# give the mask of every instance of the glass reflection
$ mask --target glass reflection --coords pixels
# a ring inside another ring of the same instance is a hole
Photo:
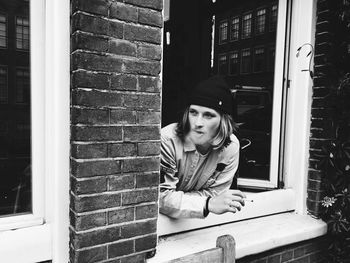
[[[31,176],[31,134],[30,71],[29,24],[29,1],[23,0],[0,0],[0,181],[0,216],[10,215],[28,212],[32,211]]]

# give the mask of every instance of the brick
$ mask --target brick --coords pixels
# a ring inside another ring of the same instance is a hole
[[[157,232],[156,231],[157,220],[149,220],[151,221],[139,222],[121,226],[121,236],[124,240],[124,238],[128,238],[149,234]]]
[[[72,157],[80,159],[81,158],[104,158],[108,156],[108,153],[107,144],[71,144],[71,153]]]
[[[151,218],[156,218],[158,214],[158,208],[157,204],[150,204],[152,205],[137,206],[136,209],[136,214],[135,212],[136,220]]]
[[[145,250],[151,249],[156,247],[157,243],[157,235],[152,235],[144,237],[135,240],[135,251],[138,252]]]
[[[136,44],[132,43],[128,41],[118,39],[114,39],[109,41],[109,46],[108,51],[111,53],[119,55],[123,55],[136,57],[137,52],[137,48]]]
[[[72,85],[75,87],[82,87],[100,89],[109,89],[109,76],[108,74],[92,72],[80,70],[82,71],[78,71],[71,73],[73,74]]]
[[[318,171],[309,170],[308,173],[308,178],[312,180],[321,180],[322,176],[322,172]]]
[[[115,2],[111,4],[110,9],[110,17],[113,18],[118,18],[116,19],[132,22],[137,22],[138,20],[138,9],[135,7],[130,5],[126,5],[122,3],[116,2]]]
[[[159,173],[153,173],[149,174],[145,173],[143,173],[136,176],[136,187],[139,188],[143,188],[153,186],[158,186],[159,184]]]
[[[108,36],[120,39],[123,39],[124,30],[124,26],[122,22],[109,21],[109,25]]]
[[[123,68],[123,72],[133,74],[141,74],[157,76],[160,74],[161,66],[160,62],[159,61],[135,60],[127,59],[129,60],[124,60]]]
[[[134,75],[116,74],[118,75],[113,75],[111,78],[111,89],[126,90],[136,91],[137,89],[137,77]]]
[[[75,248],[81,248],[98,245],[116,241],[120,239],[120,228],[114,226],[114,227],[92,231],[91,232],[77,233],[74,234],[73,244]]]
[[[131,143],[120,143],[116,144],[111,144],[109,145],[108,154],[111,157],[122,157],[131,156],[135,156],[137,152],[136,145],[137,144]]]
[[[86,215],[77,215],[73,214],[73,215],[75,218],[75,223],[73,227],[78,231],[87,230],[93,228],[105,226],[107,224],[106,213],[102,212],[104,213],[97,213]]]
[[[91,50],[89,51],[107,52],[108,50],[109,44],[107,38],[99,37],[100,36],[89,35],[78,32],[72,36],[72,51],[74,51],[78,49]]]
[[[315,180],[310,180],[309,178],[308,182],[308,186],[307,184],[308,189],[317,190],[319,190],[321,187],[321,181]]]
[[[163,1],[161,0],[126,0],[123,2],[139,6],[153,8],[153,9],[162,10],[163,6]]]
[[[161,113],[159,112],[137,112],[137,123],[142,124],[140,125],[153,124],[160,124],[161,122]]]
[[[86,53],[79,51],[73,53],[72,58],[72,64],[73,70],[80,69],[90,70],[94,71],[98,71],[111,72],[113,73],[122,71],[123,61],[122,59],[112,55],[108,54],[104,54]]]
[[[84,194],[99,193],[107,191],[107,178],[96,178],[85,180],[81,180],[79,181],[72,177],[71,182],[71,189],[74,193],[78,195],[80,194]]]
[[[145,142],[143,143],[138,143],[138,153],[136,153],[140,156],[145,156],[156,155],[160,154],[160,142]]]
[[[139,11],[138,21],[139,23],[148,25],[153,26],[162,27],[163,23],[162,17],[162,13],[160,11],[156,11],[149,9],[144,9],[140,8]]]
[[[71,111],[71,119],[73,124],[109,124],[109,112],[108,110],[94,109],[72,108]],[[81,94],[80,91],[79,94]]]
[[[106,16],[108,15],[108,7],[109,5],[108,0],[73,0],[72,3],[72,7],[73,11],[80,10],[80,11],[84,11],[90,13]]]
[[[296,259],[293,260],[293,263],[309,263],[309,257],[307,256],[306,256]]]
[[[315,216],[319,216],[318,215],[320,211],[320,202],[314,201],[307,199],[307,208],[309,212]]]
[[[108,33],[109,24],[108,20],[104,19],[94,16],[86,15],[81,13],[77,13],[73,15],[72,20],[72,32],[74,32],[78,30],[86,32],[93,33],[101,35],[107,35]]]
[[[128,159],[124,160],[123,165],[123,172],[139,172],[158,171],[159,169],[159,158],[155,157],[150,157],[148,158],[138,158]]]
[[[137,49],[137,53],[139,57],[146,58],[154,60],[160,60],[161,58],[162,50],[160,45],[143,44],[139,44],[138,48]]]
[[[110,123],[113,124],[136,124],[136,114],[134,111],[126,110],[111,110],[110,115]]]
[[[267,262],[270,263],[280,263],[281,261],[281,255],[279,254],[277,255],[269,256]]]
[[[121,162],[116,160],[104,160],[102,161],[83,161],[85,162],[72,161],[71,169],[73,175],[76,175],[76,177],[88,177],[95,176],[108,175],[117,174],[121,172]]]
[[[140,75],[138,79],[139,83],[139,89],[140,91],[149,92],[160,92],[161,88],[161,86],[160,79],[157,77],[141,76]]]
[[[319,118],[328,117],[332,115],[332,111],[330,109],[324,108],[316,108],[315,110],[315,108],[311,110],[312,117],[317,118]]]
[[[128,127],[123,127],[124,133],[124,140],[126,141],[130,141],[149,140],[159,140],[160,138],[160,128],[157,126],[126,126]]]
[[[134,251],[134,240],[128,240],[130,241],[117,242],[119,243],[112,244],[108,246],[108,257],[110,258],[117,257],[125,255],[132,254]]]
[[[146,254],[142,253],[144,254],[131,255],[133,256],[124,257],[120,259],[120,263],[144,263],[146,262],[145,259]]]
[[[100,195],[77,197],[71,196],[71,206],[74,211],[79,212],[94,211],[94,210],[110,208],[116,207],[120,206],[121,202],[121,194],[102,194]]]
[[[134,208],[132,207],[130,208],[120,209],[108,212],[108,224],[117,224],[122,223],[129,222],[134,220]]]
[[[75,250],[74,253],[74,261],[71,262],[73,262],[82,263],[91,262],[99,262],[99,261],[107,259],[107,246],[98,246],[100,247],[96,247],[82,250]]]
[[[122,104],[122,97],[120,94],[113,92],[103,92],[95,90],[76,90],[72,92],[72,100],[73,104],[82,106],[99,107],[109,107],[113,106],[114,107],[121,106]]]
[[[162,35],[161,33],[161,29],[159,28],[154,28],[143,26],[128,24],[127,23],[124,27],[124,39],[134,41],[142,41],[157,44],[161,44]]]
[[[71,139],[77,141],[118,141],[122,140],[122,127],[115,126],[105,127],[81,127],[73,126],[71,130]]]
[[[124,103],[123,101],[124,106],[130,109],[143,110],[159,110],[160,108],[160,103],[161,103],[159,94],[130,94],[126,95],[126,94],[122,97],[124,97]]]
[[[123,176],[118,176],[110,177],[109,180],[109,190],[112,191],[118,191],[127,189],[131,189],[135,188],[135,182],[134,175],[127,175]]]
[[[128,192],[123,192],[122,195],[122,205],[125,206],[125,205],[138,204],[146,202],[152,202],[157,201],[158,197],[158,190],[156,189],[145,189],[143,190],[136,190]]]
[[[286,251],[282,253],[281,258],[281,262],[285,262],[292,259],[293,257],[293,251],[291,250],[287,251]]]

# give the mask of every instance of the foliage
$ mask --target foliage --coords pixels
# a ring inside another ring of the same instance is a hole
[[[329,58],[328,63],[332,66],[332,70],[326,74],[334,85],[327,101],[330,105],[332,123],[331,128],[331,140],[322,146],[322,151],[318,156],[319,161],[316,167],[323,172],[322,182],[324,193],[324,197],[321,203],[321,218],[328,223],[328,235],[330,243],[327,262],[350,262],[350,156],[350,63],[350,59],[349,55],[350,47],[350,6],[349,1],[341,1],[337,7],[337,11],[335,15],[334,32],[335,38]]]

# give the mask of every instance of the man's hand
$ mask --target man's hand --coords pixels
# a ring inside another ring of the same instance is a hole
[[[211,212],[217,214],[222,214],[226,212],[231,212],[235,213],[237,210],[240,211],[241,207],[245,205],[244,202],[243,198],[246,198],[245,194],[239,190],[228,190],[217,196],[213,197],[209,200],[208,208],[210,213]]]

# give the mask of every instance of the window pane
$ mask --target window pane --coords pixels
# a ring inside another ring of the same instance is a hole
[[[16,20],[16,48],[20,49],[24,49],[28,50],[29,48],[29,22],[28,18],[22,17],[17,17]]]
[[[265,52],[264,48],[256,48],[254,54],[254,72],[261,72],[265,70],[265,63],[266,61],[265,56]]]
[[[234,110],[235,114],[234,119],[239,125],[239,133],[242,140],[240,145],[245,146],[242,150],[240,161],[239,174],[239,178],[270,180],[270,174],[271,128],[272,122],[272,111],[274,88],[275,49],[276,43],[277,10],[278,6],[275,1],[269,0],[260,1],[248,0],[239,0],[241,1],[223,2],[216,1],[216,12],[213,14],[222,21],[230,18],[230,40],[234,35],[234,30],[235,18],[241,18],[241,38],[230,42],[214,46],[214,54],[221,54],[225,52],[228,54],[229,70],[227,78],[230,83],[237,107]],[[221,63],[218,56],[218,65],[221,65]],[[251,31],[254,24],[254,32]],[[213,73],[222,73],[222,71],[215,72]],[[271,25],[274,31],[271,31]]]
[[[0,57],[2,58],[0,68],[0,172],[1,176],[0,189],[0,216],[7,216],[15,214],[31,212],[32,208],[31,185],[32,178],[31,171],[31,131],[30,78],[30,62],[29,43],[29,1],[18,0],[10,1],[1,1],[2,5],[6,10],[2,10],[7,20],[17,24],[12,27],[7,27],[9,31],[8,34],[16,37],[15,47],[6,49],[0,49]],[[0,19],[0,26],[3,20],[4,19]],[[0,36],[3,36],[2,31],[0,31]]]
[[[228,23],[226,22],[222,22],[220,25],[220,43],[227,40],[227,31]]]
[[[230,75],[237,75],[239,72],[239,57],[238,52],[235,52],[230,54],[230,62],[229,60],[230,66]]]
[[[225,55],[220,55],[219,58],[219,69],[218,69],[220,74],[227,74],[227,56]]]
[[[7,47],[7,19],[5,15],[1,14],[0,15],[0,47],[4,48]]]
[[[266,13],[266,9],[262,9],[257,11],[256,24],[256,34],[263,34],[265,31]]]
[[[247,14],[243,16],[242,29],[242,39],[251,37],[251,33],[252,19],[252,14]]]
[[[237,17],[238,18],[233,18],[231,22],[231,27],[230,40],[238,40],[239,36],[239,18]]]
[[[270,16],[270,31],[275,31],[277,27],[277,19],[278,9],[277,4],[273,4],[271,7]]]

